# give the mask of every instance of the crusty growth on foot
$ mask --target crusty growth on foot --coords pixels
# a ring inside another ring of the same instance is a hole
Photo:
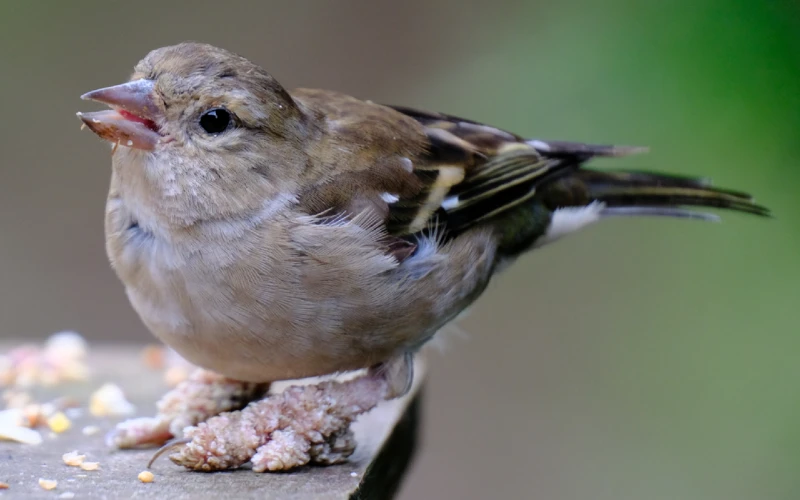
[[[343,461],[354,451],[355,445],[350,425],[357,416],[370,410],[389,395],[390,388],[386,378],[371,373],[344,382],[328,381],[315,385],[291,386],[283,392],[251,404],[242,410],[220,415],[185,430],[185,437],[191,441],[177,453],[170,456],[173,462],[191,469],[206,471],[236,468],[250,461],[256,472],[286,470],[310,463],[331,464]]]
[[[128,448],[160,446],[174,437],[182,438],[184,428],[195,425],[221,413],[242,408],[250,402],[263,396],[268,388],[268,384],[260,384],[234,381],[202,369],[196,369],[189,378],[167,393],[157,404],[157,413],[155,417],[134,418],[120,423],[108,437],[109,445],[118,448]]]

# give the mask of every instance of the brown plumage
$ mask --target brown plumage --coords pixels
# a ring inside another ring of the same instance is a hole
[[[595,171],[584,167],[595,156],[621,156],[642,149],[526,139],[499,129],[457,117],[371,103],[330,91],[303,89],[287,92],[274,78],[250,61],[213,46],[188,43],[155,50],[138,64],[128,84],[97,90],[83,97],[110,104],[112,111],[79,114],[85,125],[116,146],[106,217],[107,252],[138,314],[154,334],[195,364],[236,379],[262,382],[364,368],[399,359],[416,350],[481,294],[499,263],[608,215],[657,215],[709,218],[684,206],[717,207],[764,215],[768,212],[745,194],[713,188],[701,181],[654,173]]]

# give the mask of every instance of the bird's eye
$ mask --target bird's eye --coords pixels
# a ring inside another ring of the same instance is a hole
[[[230,113],[226,110],[222,108],[215,108],[203,113],[200,118],[200,125],[208,134],[218,134],[225,131],[228,128],[232,121]]]

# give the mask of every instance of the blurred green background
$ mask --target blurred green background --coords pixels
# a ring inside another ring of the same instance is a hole
[[[672,499],[800,499],[800,202],[800,8],[796,3],[731,0],[505,2],[427,1],[385,2],[107,2],[1,2],[0,7],[0,95],[4,112],[0,142],[0,337],[31,339],[72,327],[93,340],[150,342],[105,259],[102,231],[103,205],[109,174],[109,149],[80,127],[73,113],[94,108],[77,98],[84,91],[121,82],[150,49],[188,39],[210,42],[240,53],[267,67],[284,85],[331,88],[376,101],[440,110],[540,138],[650,145],[652,153],[613,164],[713,177],[719,185],[751,191],[775,212],[775,221],[730,214],[722,224],[650,219],[608,221],[528,256],[498,279],[461,325],[469,336],[445,335],[445,352],[432,355],[423,447],[403,490],[403,498]]]

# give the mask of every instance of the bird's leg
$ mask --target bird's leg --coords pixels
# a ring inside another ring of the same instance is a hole
[[[413,373],[413,355],[409,354],[371,368],[364,374],[345,381],[326,381],[313,385],[294,385],[279,393],[252,403],[242,410],[221,414],[197,425],[186,429],[184,435],[188,442],[169,457],[172,461],[189,469],[205,471],[232,469],[250,462],[255,472],[289,470],[309,463],[328,464],[344,462],[353,452],[356,444],[350,426],[357,416],[369,411],[382,401],[404,395],[410,387],[409,381]]]
[[[349,427],[339,432],[333,434],[323,443],[312,445],[309,450],[311,462],[320,465],[329,465],[346,462],[348,458],[355,450],[356,445],[355,436]]]
[[[159,446],[173,438],[182,438],[184,428],[197,424],[223,412],[241,409],[253,400],[261,398],[268,390],[269,384],[261,384],[236,381],[202,369],[196,369],[189,377],[163,396],[157,404],[157,413],[155,417],[134,418],[120,423],[106,438],[109,445],[116,448],[126,448]]]
[[[414,374],[414,355],[410,352],[406,352],[401,355],[393,358],[385,362],[375,365],[369,369],[369,373],[377,377],[385,379],[388,386],[388,391],[386,399],[392,399],[401,397],[408,393],[412,386]]]

